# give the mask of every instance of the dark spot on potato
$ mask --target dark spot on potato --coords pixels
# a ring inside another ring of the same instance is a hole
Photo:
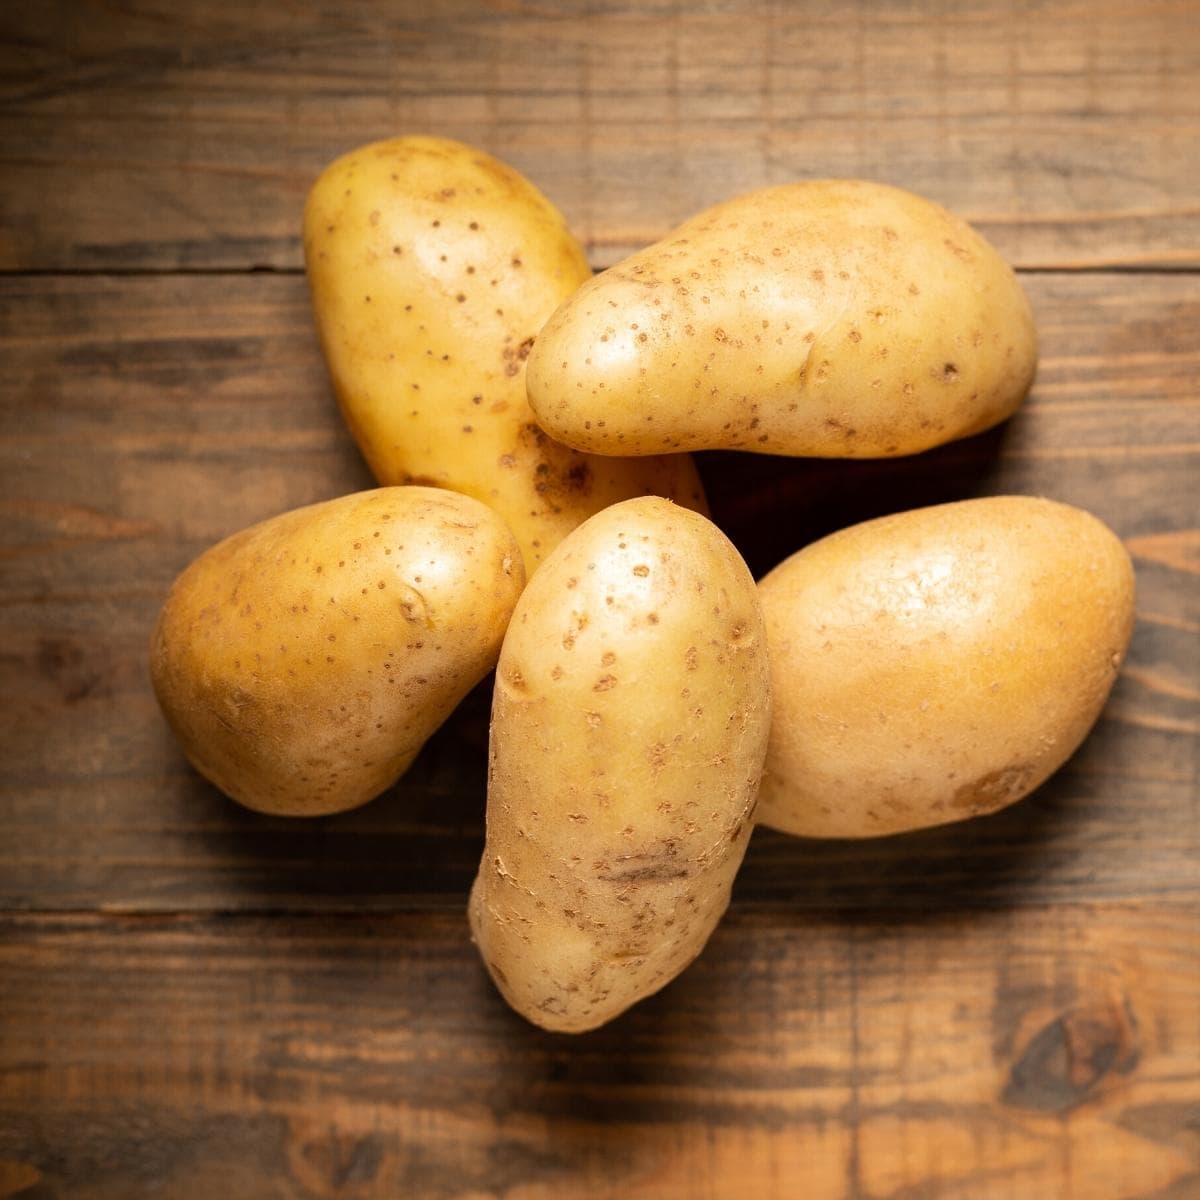
[[[593,692],[604,692],[610,690],[617,685],[618,680],[613,674],[605,674],[598,679],[593,687]]]
[[[663,883],[685,878],[689,875],[688,866],[678,860],[675,844],[667,841],[661,850],[655,853],[630,854],[615,857],[611,864],[607,862],[597,863],[596,878],[604,882],[625,885]]]
[[[516,346],[506,345],[503,350],[503,356],[505,363],[505,372],[507,376],[512,377],[519,373],[520,366],[528,357],[536,340],[532,336],[525,339]]]
[[[967,810],[973,816],[995,811],[1017,800],[1027,792],[1035,776],[1035,768],[1029,764],[1015,764],[986,774],[974,781],[960,786],[955,790],[952,803],[955,808]]]

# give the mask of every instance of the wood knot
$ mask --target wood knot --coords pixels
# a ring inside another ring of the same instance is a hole
[[[1002,1096],[1003,1102],[1013,1107],[1040,1112],[1067,1113],[1095,1095],[1105,1078],[1115,1074],[1128,1075],[1137,1064],[1136,1021],[1128,1002],[1113,1000],[1070,1008],[1035,1033],[1012,1068]]]
[[[375,1186],[386,1157],[384,1146],[375,1133],[338,1128],[332,1125],[322,1128],[311,1122],[298,1122],[291,1126],[287,1152],[289,1172],[307,1195],[323,1198],[364,1197],[376,1193]]]

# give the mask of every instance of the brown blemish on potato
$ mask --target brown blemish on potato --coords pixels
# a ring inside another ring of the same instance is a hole
[[[952,239],[946,238],[943,243],[949,251],[963,262],[973,262],[975,256],[964,246]]]
[[[526,338],[516,346],[505,345],[502,352],[505,365],[504,369],[507,376],[514,377],[519,373],[521,366],[527,359],[535,341],[535,337],[531,336]]]
[[[612,862],[602,861],[597,863],[595,869],[597,880],[624,885],[662,883],[689,877],[688,865],[679,862],[674,842],[663,842],[663,848],[655,853],[628,854],[615,857]]]
[[[1015,764],[988,773],[969,783],[961,785],[955,790],[952,802],[953,807],[966,810],[971,815],[978,815],[995,811],[1017,800],[1027,792],[1035,775],[1035,767],[1030,764]]]
[[[618,681],[614,675],[610,674],[605,674],[599,678],[593,686],[593,692],[604,692],[610,690],[617,685]]]

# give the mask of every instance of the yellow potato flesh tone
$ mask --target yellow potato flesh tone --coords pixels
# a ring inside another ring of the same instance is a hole
[[[1127,649],[1134,617],[1134,580],[1130,561],[1117,537],[1095,517],[1069,506],[1032,497],[998,497],[961,502],[884,517],[836,533],[791,556],[760,582],[773,678],[774,716],[758,818],[766,825],[810,837],[870,837],[955,821],[997,810],[1034,790],[1074,752],[1100,713]]]
[[[493,665],[524,578],[517,542],[493,511],[471,498],[438,489],[408,486],[361,493],[285,513],[232,536],[201,555],[177,580],[164,606],[151,646],[152,677],[161,707],[193,766],[221,790],[252,809],[283,815],[319,815],[359,806],[390,786],[409,766],[424,742]]]
[[[751,829],[770,713],[768,675],[757,596],[751,576],[735,549],[709,521],[660,499],[645,499],[614,506],[581,526],[537,573],[519,602],[498,664],[491,737],[487,841],[470,908],[473,933],[489,971],[511,1005],[529,1020],[552,1030],[577,1032],[596,1027],[669,982],[699,953],[722,913]]]
[[[643,461],[587,456],[553,441],[535,423],[526,399],[525,360],[548,315],[592,275],[582,251],[551,203],[516,171],[478,149],[442,138],[407,137],[369,144],[331,163],[313,187],[304,214],[305,257],[320,340],[344,418],[377,480],[385,484],[429,484],[467,493],[495,508],[518,536],[529,573],[561,538],[588,516],[619,500],[653,492],[703,511],[703,493],[693,465],[685,455]]]
[[[825,180],[766,188],[713,207],[585,285],[556,311],[539,338],[528,364],[529,396],[538,421],[550,435],[581,450],[611,454],[655,454],[671,451],[732,448],[775,454],[862,458],[909,454],[986,429],[1012,414],[1026,394],[1036,369],[1036,343],[1029,304],[1012,272],[977,232],[935,204],[902,190],[859,181]]]

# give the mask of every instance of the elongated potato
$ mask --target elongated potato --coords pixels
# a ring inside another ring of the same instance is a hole
[[[981,236],[941,207],[900,189],[860,181],[822,180],[762,189],[715,206],[588,283],[554,312],[528,361],[528,394],[538,421],[551,436],[585,451],[627,455],[731,447],[774,454],[861,458],[909,454],[986,429],[1013,413],[1029,388],[1035,370],[1036,344],[1029,305],[1013,273]]]
[[[770,572],[759,585],[771,660],[775,708],[759,814],[763,823],[791,833],[817,837],[870,837],[955,821],[997,810],[1031,792],[1071,755],[1096,721],[1128,647],[1134,616],[1134,580],[1130,560],[1114,533],[1087,512],[1044,499],[1010,496],[965,501],[898,514],[844,529],[800,551]]]
[[[547,316],[591,275],[584,254],[555,207],[520,174],[476,148],[441,138],[405,137],[370,144],[343,156],[325,170],[309,194],[304,221],[305,255],[318,332],[344,418],[377,480],[385,484],[432,484],[469,494],[495,508],[517,535],[529,574],[560,539],[586,517],[619,500],[655,492],[704,511],[703,493],[694,466],[685,455],[641,461],[583,455],[552,440],[535,424],[526,399],[525,360]]]
[[[768,675],[756,588],[737,551],[710,521],[658,498],[622,502],[592,518],[566,539],[531,582],[518,605],[498,665],[491,734],[486,847],[470,901],[471,928],[489,971],[510,1005],[530,1020],[549,1029],[577,1033],[600,1025],[671,980],[699,953],[724,910],[750,834],[769,721]]]
[[[206,551],[181,574],[167,598],[151,644],[151,671],[160,706],[192,764],[222,791],[254,810],[283,815],[319,815],[356,807],[390,786],[409,766],[424,742],[495,663],[508,619],[525,580],[519,550],[511,533],[490,509],[467,496],[425,487],[395,487],[360,493],[285,513],[234,535]]]

